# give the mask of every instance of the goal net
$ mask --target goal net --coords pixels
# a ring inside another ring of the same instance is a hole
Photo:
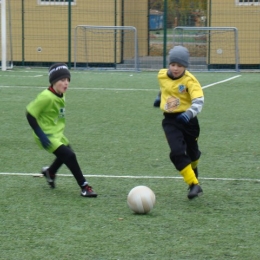
[[[195,71],[239,71],[239,60],[238,37],[238,30],[234,27],[175,27],[173,30],[173,45],[183,45],[189,50],[190,54],[190,62],[189,69]]]
[[[13,67],[13,63],[12,42],[12,34],[11,13],[11,9],[10,0],[6,0],[4,1],[0,1],[0,8],[1,10],[0,14],[1,24],[0,28],[1,32],[1,44],[0,48],[1,58],[1,66],[2,70],[5,69],[12,69]]]
[[[75,27],[74,42],[74,69],[95,69],[118,70],[128,70],[137,71],[139,70],[138,53],[138,41],[136,28],[131,26],[101,26],[79,25]]]

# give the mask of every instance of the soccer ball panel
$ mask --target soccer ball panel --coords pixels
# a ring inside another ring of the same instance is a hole
[[[130,209],[136,213],[140,214],[144,214],[149,212],[153,209],[156,200],[154,192],[148,187],[146,186],[135,186],[129,193],[127,199],[127,203]]]

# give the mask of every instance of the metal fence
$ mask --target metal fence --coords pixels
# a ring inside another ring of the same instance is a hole
[[[5,1],[6,12],[1,11],[1,33],[2,37],[1,52],[1,61],[6,54],[8,63],[17,66],[48,66],[54,62],[66,62],[72,69],[75,61],[75,28],[82,24],[90,26],[127,26],[136,28],[138,43],[138,65],[136,57],[126,56],[122,59],[115,59],[115,69],[133,65],[143,70],[157,70],[168,65],[168,52],[175,45],[184,45],[189,49],[191,58],[191,70],[224,70],[234,67],[236,71],[243,69],[260,70],[260,3],[256,1],[249,2],[242,0],[156,0],[134,0],[130,1],[118,0],[105,0],[101,1],[91,0],[69,0],[65,1],[57,0],[21,0],[18,4],[17,0],[2,0],[1,10]],[[236,34],[226,34],[223,30],[213,33],[213,29],[202,29],[209,28],[236,28]],[[100,44],[109,46],[113,52],[114,45],[110,44],[111,40],[100,40],[99,44],[95,44],[97,49]],[[98,50],[95,50],[97,54],[97,61],[92,60],[93,64],[99,64],[103,68],[105,64],[99,63]],[[121,42],[119,52],[123,54],[127,45]],[[186,27],[180,37],[178,27]],[[194,61],[198,63],[196,67],[192,65]],[[6,41],[6,48],[2,46]],[[233,44],[227,44],[228,40]],[[6,34],[5,39],[2,34]]]

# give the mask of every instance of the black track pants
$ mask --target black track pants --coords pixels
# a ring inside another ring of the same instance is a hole
[[[77,160],[75,152],[74,152],[70,146],[61,145],[58,149],[56,149],[53,153],[56,157],[49,169],[50,173],[55,174],[62,165],[65,164],[69,169],[74,176],[79,186],[81,186],[86,180],[83,175]]]
[[[165,113],[164,115],[165,117],[162,122],[162,126],[165,133],[166,138],[170,148],[170,158],[172,162],[178,171],[180,171],[193,161],[199,160],[201,153],[198,146],[198,138],[200,133],[200,129],[197,117],[191,119],[188,124],[182,124],[176,121],[175,119],[178,114],[169,114]]]

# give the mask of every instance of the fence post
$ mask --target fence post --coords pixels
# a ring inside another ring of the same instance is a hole
[[[163,67],[166,68],[166,64],[167,48],[167,0],[164,0],[164,24],[163,22],[164,26],[163,29],[164,33],[163,42]]]
[[[71,0],[68,0],[68,68],[71,69]]]

